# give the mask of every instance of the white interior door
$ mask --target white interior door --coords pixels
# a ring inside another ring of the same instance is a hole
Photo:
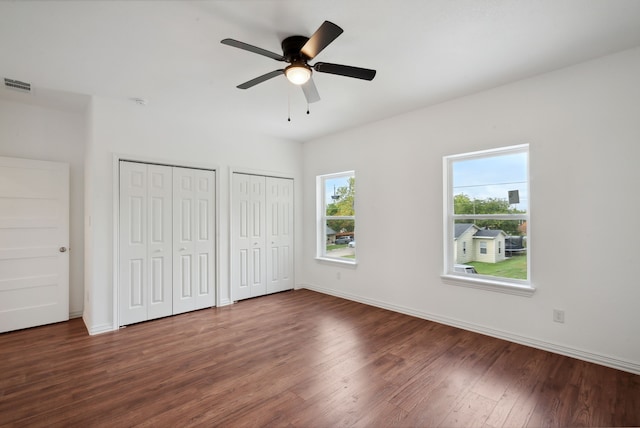
[[[267,279],[267,292],[270,293],[294,289],[293,277],[293,179],[266,177],[266,224],[267,236],[266,243],[267,249],[266,253]]]
[[[232,297],[235,301],[266,294],[266,262],[265,201],[265,177],[244,174],[234,173],[232,180],[232,271],[231,275],[232,287]]]
[[[173,204],[174,208],[173,227],[173,246],[174,250],[173,267],[173,310],[174,314],[215,306],[215,245],[214,213],[215,171],[173,167]]]
[[[8,331],[69,320],[69,165],[62,163],[0,157],[0,332]]]
[[[121,161],[120,165],[119,274],[120,324],[125,325],[165,316],[172,314],[172,178],[170,167]]]

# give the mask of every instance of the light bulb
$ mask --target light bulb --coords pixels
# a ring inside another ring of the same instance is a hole
[[[297,85],[301,85],[305,83],[310,79],[311,75],[311,70],[307,65],[294,63],[288,66],[285,70],[285,74],[288,80],[292,83]]]

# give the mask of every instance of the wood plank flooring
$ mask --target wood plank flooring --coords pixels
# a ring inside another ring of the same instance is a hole
[[[134,325],[116,332],[90,337],[80,319],[63,323],[0,335],[0,426],[76,426],[80,427],[171,426],[393,427],[457,427],[640,426],[640,376],[611,369],[427,321],[306,290],[299,290],[243,301],[232,306],[205,310]]]

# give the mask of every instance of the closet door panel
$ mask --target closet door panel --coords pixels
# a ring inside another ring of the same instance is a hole
[[[266,282],[266,237],[265,228],[266,224],[265,211],[266,200],[265,187],[265,177],[257,176],[249,176],[250,182],[250,197],[251,227],[249,231],[252,256],[251,259],[253,265],[250,272],[252,276],[251,287],[251,297],[264,295],[267,291]]]
[[[194,222],[196,227],[195,232],[195,282],[196,286],[194,290],[195,298],[195,309],[200,309],[215,306],[215,300],[215,197],[215,171],[194,170],[195,192],[195,217]]]
[[[120,217],[119,240],[120,244],[119,253],[119,294],[120,322],[123,325],[147,320],[147,294],[146,290],[147,276],[146,264],[147,256],[147,166],[126,162],[120,162]]]
[[[173,308],[174,314],[215,306],[214,266],[215,256],[214,212],[215,173],[211,171],[173,167],[174,195],[174,285]]]
[[[265,177],[234,173],[232,179],[232,270],[231,275],[233,300],[240,300],[266,294],[266,273],[265,224]]]
[[[148,165],[148,251],[147,273],[148,272],[148,319],[152,319],[167,316],[172,314],[172,189],[172,173],[170,167],[154,165]]]
[[[270,293],[293,289],[293,184],[293,180],[280,178],[266,177],[267,194],[266,198],[267,206],[266,215],[267,235],[266,239],[267,251],[267,292]]]
[[[120,165],[120,194],[119,299],[120,324],[125,325],[170,315],[172,311],[171,280],[172,259],[171,234],[172,221],[171,200],[172,194],[171,171],[169,167],[151,165],[122,161]]]
[[[250,260],[251,240],[250,234],[252,217],[250,213],[251,195],[250,189],[251,185],[250,175],[233,173],[232,178],[232,216],[231,223],[232,227],[231,236],[231,270],[231,279],[232,299],[237,301],[251,297],[251,292],[250,281],[252,281],[250,272],[252,265]]]
[[[182,168],[173,168],[173,202],[174,212],[173,235],[173,249],[174,253],[173,260],[174,271],[173,280],[173,313],[178,314],[193,310],[195,306],[195,297],[193,291],[194,266],[193,259],[195,252],[195,246],[193,233],[194,225],[194,178],[191,170]]]

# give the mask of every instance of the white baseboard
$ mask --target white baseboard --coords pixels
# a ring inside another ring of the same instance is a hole
[[[347,293],[310,284],[298,284],[295,288],[304,288],[314,291],[377,307],[447,325],[497,338],[570,357],[640,375],[640,364],[565,346],[486,327],[473,324],[467,322],[412,309]]]
[[[109,323],[99,324],[100,325],[89,326],[87,322],[83,316],[83,320],[88,331],[89,335],[95,335],[103,333],[110,332],[114,331],[113,325]]]
[[[74,311],[69,313],[69,319],[79,318],[83,316],[83,311]]]

